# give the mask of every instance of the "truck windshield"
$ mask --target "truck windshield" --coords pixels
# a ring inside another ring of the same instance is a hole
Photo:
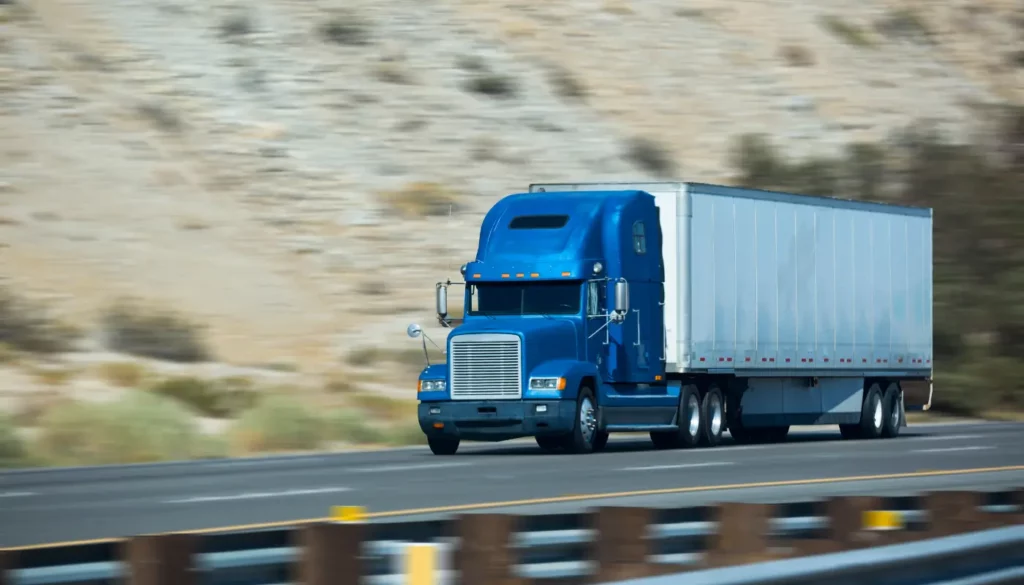
[[[520,315],[579,314],[581,307],[581,284],[577,282],[531,282],[521,283],[515,282],[503,283],[478,283],[471,285],[471,315],[484,315],[495,316]]]

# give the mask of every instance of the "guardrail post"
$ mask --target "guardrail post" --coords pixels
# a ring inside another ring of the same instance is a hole
[[[978,492],[964,491],[938,491],[927,493],[923,497],[928,514],[929,536],[934,537],[946,536],[985,529],[993,527],[999,522],[989,513],[979,508],[983,503],[982,495]]]
[[[596,534],[592,552],[593,559],[596,563],[596,571],[592,578],[592,583],[603,583],[651,576],[655,574],[654,567],[649,563],[650,545],[648,535],[651,513],[650,509],[637,507],[600,507],[592,515],[592,521]]]
[[[454,552],[454,568],[459,574],[459,582],[466,585],[517,585],[520,581],[514,571],[518,561],[511,539],[517,517],[503,514],[465,514],[459,516],[455,523],[456,534],[459,538],[459,545]]]
[[[13,585],[13,579],[10,574],[17,566],[17,552],[0,550],[0,585]]]
[[[366,525],[361,523],[338,523],[326,522],[308,525],[292,533],[301,552],[298,560],[293,569],[297,582],[307,585],[359,585],[363,572],[362,547]]]
[[[767,504],[729,503],[718,504],[713,515],[718,525],[717,532],[711,536],[704,564],[711,568],[770,560],[777,557],[768,551],[768,541],[769,523],[773,507]]]
[[[133,537],[125,543],[123,553],[124,560],[127,567],[127,584],[132,585],[196,585],[199,580],[193,564],[193,555],[198,549],[199,536],[188,534],[160,534]]]

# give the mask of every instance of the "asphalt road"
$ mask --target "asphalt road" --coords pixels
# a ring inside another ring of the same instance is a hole
[[[936,489],[996,489],[1024,486],[1024,424],[1002,423],[915,425],[894,440],[842,441],[832,428],[793,433],[784,445],[733,446],[730,441],[714,449],[655,451],[647,439],[611,439],[606,452],[583,456],[543,454],[533,443],[494,445],[466,444],[454,457],[436,457],[424,448],[385,451],[148,465],[0,472],[0,548],[127,536],[134,534],[283,523],[327,517],[332,505],[362,505],[376,518],[428,517],[482,509],[531,513],[572,510],[613,502],[618,505],[681,506],[724,500],[781,501],[847,494],[896,495]]]

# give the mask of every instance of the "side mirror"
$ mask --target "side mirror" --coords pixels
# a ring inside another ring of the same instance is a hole
[[[419,337],[422,332],[421,326],[415,323],[410,323],[407,328],[407,333],[408,337],[415,339],[415,338]]]
[[[439,283],[436,288],[436,311],[440,319],[443,320],[448,315],[447,309],[448,305],[447,294],[447,287]]]
[[[626,314],[629,310],[629,286],[627,280],[618,280],[615,285],[615,300],[614,311],[620,314]]]

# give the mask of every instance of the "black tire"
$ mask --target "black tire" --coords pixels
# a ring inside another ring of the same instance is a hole
[[[436,455],[454,455],[457,451],[460,444],[460,439],[444,436],[430,436],[428,439],[428,444],[432,452]]]
[[[698,388],[692,384],[681,387],[677,416],[678,429],[674,431],[656,431],[649,433],[655,448],[659,449],[692,448],[698,444],[703,432],[704,422]]]
[[[593,447],[593,451],[603,451],[607,444],[609,437],[609,432],[599,430],[595,432]]]
[[[884,422],[881,431],[882,438],[893,438],[899,435],[901,428],[902,417],[901,398],[901,391],[900,387],[897,383],[893,382],[888,385],[882,399],[882,405]]]
[[[862,404],[862,410],[860,422],[860,438],[869,439],[878,439],[881,435],[885,417],[885,413],[882,401],[882,393],[877,383],[872,383],[867,392]]]
[[[560,449],[562,445],[562,438],[559,436],[544,435],[542,436],[536,436],[535,438],[538,445],[542,450],[549,452],[554,452]]]
[[[720,444],[725,425],[725,402],[723,394],[717,385],[712,384],[708,389],[701,401],[701,417],[702,421],[699,439],[701,445],[712,447]]]
[[[593,391],[587,386],[581,386],[578,395],[574,421],[574,428],[563,443],[564,448],[570,453],[579,454],[593,453],[595,443],[597,418],[596,405],[593,395]],[[589,405],[590,412],[588,416],[585,412]]]

